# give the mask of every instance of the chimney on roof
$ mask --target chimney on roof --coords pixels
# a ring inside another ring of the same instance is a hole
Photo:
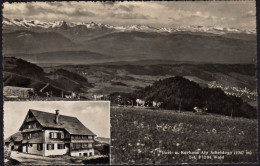
[[[55,123],[58,124],[59,120],[59,110],[56,110],[55,119]]]

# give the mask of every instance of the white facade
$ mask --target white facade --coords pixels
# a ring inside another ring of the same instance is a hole
[[[94,154],[94,149],[93,148],[91,149],[81,150],[73,151],[71,152],[71,156],[93,156]]]
[[[60,138],[54,139],[50,138],[50,133],[52,132],[56,133],[60,133],[62,136],[62,138],[66,137],[64,136],[64,132],[59,130],[45,130],[44,133],[44,146],[43,144],[44,149],[45,153],[44,151],[44,156],[57,155],[65,155],[69,150],[69,148],[65,146],[64,139],[58,139]],[[54,145],[54,149],[50,149],[48,150],[47,146],[49,145],[47,144],[52,144]],[[63,149],[58,149],[58,144],[62,144],[66,147]]]
[[[44,137],[45,143],[52,142],[53,142],[53,139],[50,139],[50,133],[53,132],[57,133],[61,133],[62,136],[63,134],[63,139],[65,137],[64,134],[64,132],[59,130],[45,130],[44,133]],[[56,139],[55,142],[63,142],[63,140],[60,140]]]
[[[37,144],[24,144],[23,146],[23,150],[21,150],[25,153],[34,154],[39,155],[43,155],[43,148],[42,150],[38,150],[37,148]]]
[[[65,149],[58,149],[58,143],[53,143],[54,145],[54,149],[48,150],[47,149],[47,144],[45,144],[43,145],[45,153],[44,152],[44,156],[59,155],[65,155],[68,151],[69,153],[69,148],[64,145],[65,147]]]
[[[53,143],[54,145],[54,149],[47,150],[47,144],[43,144],[43,148],[42,150],[38,150],[37,148],[37,144],[28,144],[28,148],[27,146],[26,148],[27,144],[23,145],[23,152],[26,153],[38,155],[48,156],[55,155],[63,155],[67,153],[68,151],[69,153],[69,148],[65,146],[65,148],[63,149],[58,149],[58,143]]]

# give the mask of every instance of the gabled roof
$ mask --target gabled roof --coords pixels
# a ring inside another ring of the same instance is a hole
[[[21,131],[17,132],[6,139],[5,138],[5,142],[10,142],[11,139],[15,140],[13,141],[15,142],[19,142],[23,140],[23,136],[21,132],[19,132]]]
[[[95,134],[87,128],[75,117],[67,116],[63,115],[59,115],[59,121],[57,125],[55,122],[55,116],[57,116],[53,113],[49,113],[41,111],[35,110],[30,109],[28,113],[31,112],[43,128],[51,128],[64,129],[68,132],[73,135],[94,135],[95,137]]]

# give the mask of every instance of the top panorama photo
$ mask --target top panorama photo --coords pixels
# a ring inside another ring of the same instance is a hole
[[[162,102],[161,107],[165,108],[171,107],[164,102],[166,97],[159,97],[155,91],[149,91],[149,86],[154,86],[159,80],[166,81],[170,78],[179,77],[187,82],[197,85],[199,89],[207,89],[211,91],[218,88],[227,98],[232,96],[241,99],[252,107],[256,108],[257,102],[256,79],[256,14],[254,1],[226,2],[212,2],[207,2],[75,2],[42,2],[20,3],[4,3],[3,8],[3,90],[4,101],[39,100],[110,100],[113,104],[135,106],[141,101],[146,101],[140,105],[153,106],[152,102]]]

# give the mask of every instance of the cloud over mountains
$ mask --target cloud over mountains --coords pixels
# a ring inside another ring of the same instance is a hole
[[[200,25],[203,26],[217,26],[229,28],[251,29],[255,29],[256,25],[256,21],[255,16],[256,10],[254,1],[233,1],[229,2],[226,1],[222,2],[111,2],[42,2],[20,3],[4,3],[3,16],[9,18],[24,18],[30,20],[39,19],[37,20],[52,21],[63,20],[71,22],[99,22],[121,26],[136,24],[143,24],[156,27],[161,26],[165,27],[182,26],[189,26],[187,25],[196,26]]]

